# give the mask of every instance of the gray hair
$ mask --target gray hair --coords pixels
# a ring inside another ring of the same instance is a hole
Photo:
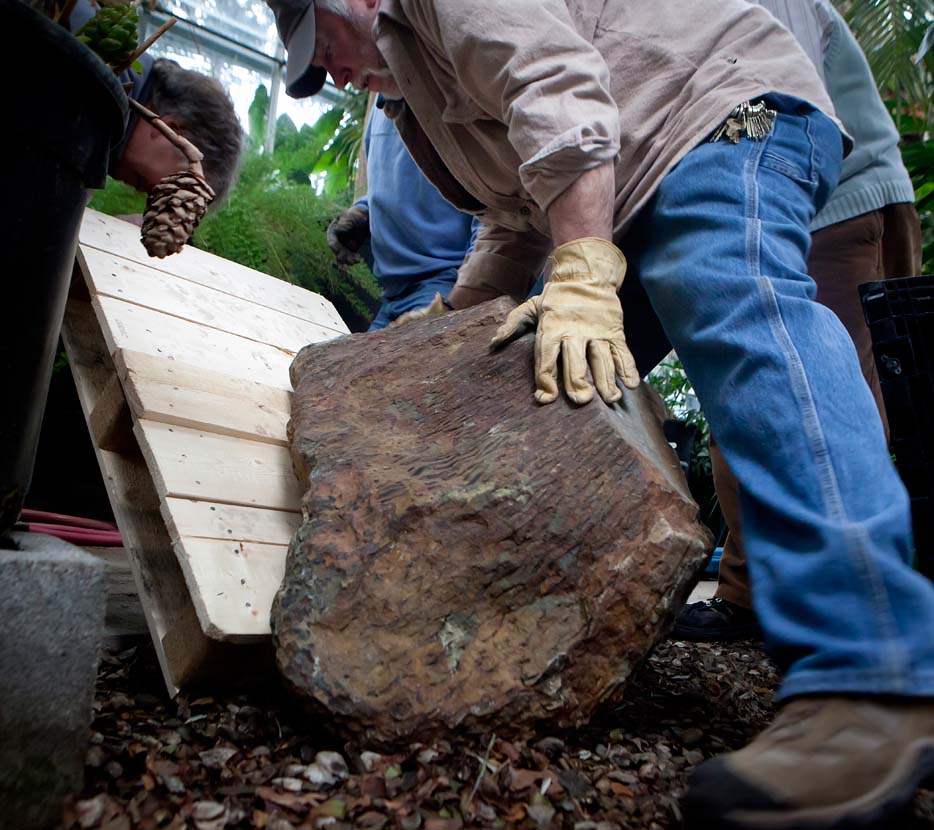
[[[317,10],[327,11],[345,19],[351,19],[352,15],[347,5],[346,0],[313,0]]]
[[[219,204],[229,192],[236,178],[243,141],[243,132],[230,97],[218,81],[206,75],[182,68],[174,61],[161,59],[154,62],[151,74],[152,82],[150,100],[146,104],[160,115],[173,117],[178,131],[195,144],[205,157],[202,162],[205,178],[216,193],[215,204]],[[319,2],[340,2],[343,0],[319,0]]]

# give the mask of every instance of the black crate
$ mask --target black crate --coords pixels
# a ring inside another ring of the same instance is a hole
[[[930,579],[934,580],[934,528],[934,523],[931,519],[931,511],[934,507],[934,498],[911,498],[912,521],[916,555],[916,568]]]
[[[891,445],[900,474],[911,497],[917,549],[922,570],[930,572],[934,563],[934,518],[928,505],[934,505],[934,276],[920,276],[865,283],[859,287],[864,314],[872,336],[873,348],[891,433]]]

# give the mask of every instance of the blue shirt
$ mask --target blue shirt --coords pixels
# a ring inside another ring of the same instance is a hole
[[[472,246],[473,218],[450,205],[427,179],[412,159],[394,125],[377,105],[373,109],[364,135],[367,164],[368,194],[356,204],[368,207],[375,275],[383,288],[398,288],[402,283],[421,281],[443,270],[459,268]]]

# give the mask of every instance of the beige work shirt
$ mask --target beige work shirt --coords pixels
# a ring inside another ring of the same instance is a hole
[[[482,217],[475,251],[461,269],[458,284],[521,296],[538,275],[551,248],[546,211],[580,174],[607,161],[615,161],[614,239],[619,243],[636,214],[654,192],[665,174],[691,149],[707,137],[738,103],[772,92],[795,95],[831,115],[834,110],[814,68],[792,35],[763,9],[740,0],[382,0],[375,25],[376,42],[406,100],[388,110],[420,168],[454,206]]]

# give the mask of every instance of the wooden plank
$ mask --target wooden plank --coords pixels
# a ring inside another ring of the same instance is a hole
[[[114,358],[132,412],[139,419],[151,420],[287,446],[286,428],[291,409],[291,392],[183,363],[132,351],[118,350]]]
[[[283,350],[108,297],[93,297],[92,302],[111,355],[119,349],[131,350],[189,364],[204,369],[221,372],[282,389],[292,391],[288,371],[293,355]]]
[[[339,331],[294,316],[179,277],[173,278],[151,267],[89,247],[79,249],[79,259],[90,288],[99,295],[112,297],[282,349],[295,353],[308,344],[341,336]]]
[[[118,454],[94,446],[117,524],[120,530],[166,685],[172,696],[195,675],[210,649],[210,642],[202,631],[181,570],[159,511],[159,500],[143,458],[139,452]],[[115,371],[89,303],[72,299],[67,303],[62,334],[83,411],[88,419]],[[167,651],[164,640],[172,628],[184,631],[184,647]]]
[[[79,260],[98,327],[92,326],[106,371],[95,391],[102,435],[110,429],[123,394],[134,422],[132,452],[122,460],[133,462],[147,519],[158,526],[152,530],[136,527],[124,534],[128,549],[158,544],[156,558],[147,549],[139,557],[141,597],[170,689],[189,684],[226,654],[237,669],[243,668],[242,648],[259,657],[269,654],[269,609],[283,574],[289,541],[300,523],[301,487],[294,477],[285,433],[292,402],[288,370],[295,352],[304,345],[348,331],[329,303],[299,288],[192,249],[165,261],[150,260],[141,247],[134,227],[88,212],[85,217]],[[235,644],[262,642],[260,648]],[[100,459],[111,454],[98,448]]]
[[[183,537],[174,547],[190,583],[199,586],[192,594],[203,628],[213,638],[239,642],[268,637],[270,633],[269,619],[272,602],[284,575],[287,546]]]
[[[139,240],[139,229],[130,223],[87,209],[84,215],[79,239],[81,244],[109,252],[168,274],[189,280],[332,329],[343,334],[349,331],[332,304],[323,297],[300,287],[210,254],[188,245],[180,253],[161,260],[150,258]]]
[[[100,449],[116,452],[131,452],[138,449],[132,431],[132,420],[130,410],[123,392],[118,374],[114,372],[101,392],[88,418],[88,425],[93,439]]]
[[[192,500],[169,497],[162,503],[162,512],[173,541],[186,537],[253,542],[287,546],[301,523],[301,513],[247,507],[236,505]]]
[[[301,491],[292,469],[289,451],[283,447],[140,419],[133,428],[153,476],[159,495],[164,498],[171,496],[292,511],[300,510]]]
[[[120,530],[147,624],[169,694],[173,696],[183,687],[196,685],[205,680],[216,684],[229,677],[274,670],[271,645],[267,640],[256,646],[232,645],[211,639],[204,633],[189,593],[185,578],[159,510],[159,499],[141,452],[118,454],[94,446],[116,520]],[[67,304],[62,334],[83,411],[87,419],[115,371],[93,310],[87,302],[71,298]]]
[[[291,536],[300,525],[301,514],[231,505],[194,501],[169,497],[163,501],[162,510],[203,628],[212,637],[236,642],[265,637],[270,633],[269,616],[272,600],[284,574],[285,561]]]

